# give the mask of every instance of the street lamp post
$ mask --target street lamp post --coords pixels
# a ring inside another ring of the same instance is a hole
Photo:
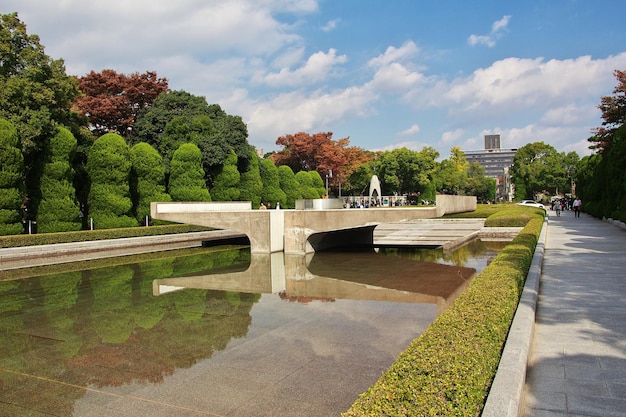
[[[332,169],[331,171],[330,169],[326,175],[326,198],[329,198],[329,178],[332,178]]]

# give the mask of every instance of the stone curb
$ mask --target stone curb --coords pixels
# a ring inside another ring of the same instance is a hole
[[[548,218],[546,217],[541,231],[522,293],[503,351],[499,366],[482,413],[482,417],[516,417],[520,415],[529,353],[532,341],[538,297],[538,292],[547,235]]]

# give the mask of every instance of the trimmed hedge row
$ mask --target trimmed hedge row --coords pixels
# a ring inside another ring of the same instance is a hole
[[[341,415],[346,417],[365,416],[477,416],[481,413],[498,366],[502,351],[525,281],[543,223],[544,211],[522,208],[529,220],[518,236],[500,252],[490,265],[474,278],[469,286],[453,305],[439,316],[420,337],[413,341],[392,366],[369,390],[359,396],[350,409]],[[518,208],[507,209],[497,213],[497,217],[517,217],[520,212]]]
[[[135,237],[194,232],[213,230],[206,227],[182,224],[171,224],[169,225],[142,227],[135,227],[112,229],[102,229],[83,231],[26,235],[20,235],[0,236],[0,248],[16,247],[75,242]]]

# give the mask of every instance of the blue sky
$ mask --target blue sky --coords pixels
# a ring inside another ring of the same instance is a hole
[[[484,134],[502,134],[502,147],[515,148],[540,140],[563,152],[576,151],[582,156],[589,154],[587,138],[601,122],[598,106],[601,96],[610,95],[616,84],[614,69],[626,70],[626,30],[623,24],[626,2],[614,0],[528,0],[523,2],[426,0],[94,0],[2,0],[0,13],[17,12],[31,34],[39,35],[48,55],[65,60],[68,74],[79,75],[110,68],[123,73],[154,71],[168,79],[171,89],[184,90],[218,104],[229,114],[240,115],[248,126],[250,143],[266,151],[277,150],[277,137],[298,132],[333,132],[334,140],[350,136],[350,144],[370,150],[388,150],[404,146],[417,150],[432,145],[446,158],[454,145],[468,151],[484,148]]]

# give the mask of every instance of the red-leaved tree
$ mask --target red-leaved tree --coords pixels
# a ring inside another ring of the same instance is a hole
[[[156,72],[149,71],[142,74],[136,73],[129,75],[122,74],[110,69],[106,69],[101,72],[92,71],[88,74],[79,78],[79,85],[83,95],[76,100],[76,105],[80,114],[87,117],[90,125],[94,132],[98,136],[108,132],[116,132],[124,137],[128,137],[139,113],[143,109],[151,107],[154,100],[163,92],[169,91],[168,80],[164,78],[159,78]]]

